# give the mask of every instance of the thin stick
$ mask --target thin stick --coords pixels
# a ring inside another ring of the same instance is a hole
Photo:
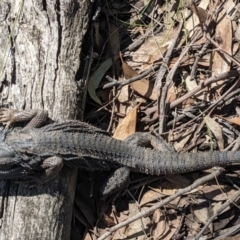
[[[223,169],[221,168],[212,168],[214,169],[212,173],[201,178],[196,180],[194,183],[183,189],[181,189],[176,193],[175,194],[168,197],[157,204],[144,211],[140,212],[133,217],[129,218],[129,219],[118,224],[113,227],[108,229],[109,230],[97,239],[99,240],[104,240],[114,232],[119,229],[137,220],[138,219],[147,215],[166,204],[172,201],[178,197],[189,192],[194,189],[210,180],[214,179],[218,176],[223,172]]]
[[[230,206],[230,204],[235,202],[240,196],[240,191],[236,191],[238,192],[230,199],[225,202],[216,212],[212,217],[210,217],[208,221],[201,230],[193,239],[194,240],[199,240],[199,239],[203,233],[209,225],[211,223],[212,223],[215,218],[217,218],[217,216],[229,206]]]

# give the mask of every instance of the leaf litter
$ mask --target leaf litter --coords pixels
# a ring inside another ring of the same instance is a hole
[[[86,115],[86,120],[110,132],[115,138],[122,139],[137,131],[145,131],[162,135],[169,144],[178,152],[225,150],[239,149],[239,134],[240,72],[240,2],[232,0],[219,1],[205,0],[196,2],[191,0],[181,1],[116,1],[107,1],[103,0],[101,4],[101,13],[94,25],[94,54],[99,57],[93,60],[90,80],[88,88],[89,94]],[[83,174],[86,194],[95,200],[95,207],[77,218],[76,222],[81,222],[85,227],[83,239],[223,239],[234,234],[239,234],[239,188],[239,168],[231,165],[224,173],[205,181],[204,179],[212,173],[208,170],[173,176],[160,177],[131,173],[131,184],[125,191],[116,193],[114,197],[114,208],[111,201],[103,204],[91,189],[92,185],[86,180],[90,177]],[[90,182],[98,186],[106,177],[106,173],[101,173]],[[140,217],[131,223],[123,222],[145,211],[145,217]],[[148,210],[166,200],[166,204],[154,210]],[[119,229],[110,230],[119,224],[123,224]],[[180,191],[185,193],[173,198]],[[224,204],[226,208],[219,211]],[[80,200],[79,208],[83,207]],[[216,214],[215,219],[209,221]],[[195,187],[189,188],[192,183]],[[92,223],[95,216],[95,224]]]

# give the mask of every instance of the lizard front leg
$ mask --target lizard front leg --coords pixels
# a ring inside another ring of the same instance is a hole
[[[10,128],[9,127],[12,123],[19,122],[29,121],[29,123],[24,127],[27,128],[37,128],[42,126],[46,121],[48,117],[48,112],[45,110],[29,110],[31,109],[21,111],[8,109],[7,108],[4,108],[0,109],[0,122],[6,124],[6,128]]]

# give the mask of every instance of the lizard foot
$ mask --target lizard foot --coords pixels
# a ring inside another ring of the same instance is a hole
[[[0,108],[0,122],[4,124],[5,126],[6,124],[5,128],[8,129],[10,125],[14,122],[15,122],[14,115],[15,117],[16,110],[11,110],[6,108],[2,108],[1,110]]]
[[[118,212],[116,211],[115,202],[116,200],[119,196],[128,186],[130,182],[130,169],[127,167],[121,167],[117,169],[108,177],[108,178],[103,185],[101,191],[101,196],[98,215],[100,219],[108,209],[108,205],[106,204],[106,200],[111,194],[112,196],[108,199],[107,203],[111,202],[113,212]],[[116,192],[116,194],[112,195],[112,194]]]
[[[12,123],[19,122],[29,121],[29,122],[26,127],[28,128],[32,128],[41,127],[46,121],[48,117],[48,112],[44,110],[40,110],[34,109],[33,110],[29,109],[25,110],[21,110],[21,111],[4,108],[0,109],[0,123],[6,124],[6,127],[4,128],[9,128],[9,127]]]
[[[117,169],[108,177],[108,178],[104,185],[103,186],[101,191],[102,197],[102,199],[106,199],[107,196],[113,193],[117,190],[127,187],[130,181],[129,174],[130,176],[130,169],[127,167],[121,167]]]

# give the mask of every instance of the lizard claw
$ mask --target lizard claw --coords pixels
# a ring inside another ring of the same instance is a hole
[[[2,124],[6,125],[5,128],[8,129],[10,125],[14,122],[14,116],[15,112],[16,111],[5,108],[1,108],[0,111],[0,123],[4,123]]]

